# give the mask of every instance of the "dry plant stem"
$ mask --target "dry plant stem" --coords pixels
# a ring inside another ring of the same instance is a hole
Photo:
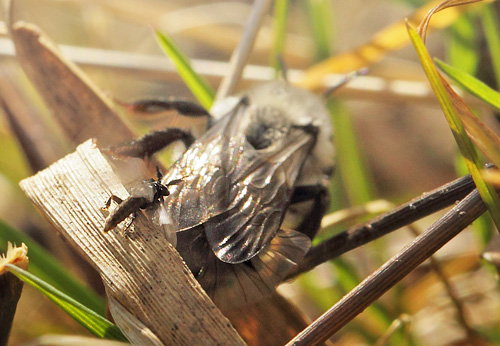
[[[391,323],[390,327],[388,329],[385,334],[380,337],[373,346],[380,346],[389,345],[389,340],[394,334],[394,333],[400,329],[404,328],[406,332],[409,323],[410,324],[411,323],[410,316],[406,315],[402,315]]]
[[[290,274],[287,278],[291,278],[308,271],[321,264],[337,257],[353,249],[363,245],[437,211],[459,200],[468,194],[475,187],[474,183],[469,175],[467,175],[440,187],[398,207],[389,212],[383,214],[363,225],[343,232],[336,235],[311,248],[311,249],[297,270]]]
[[[0,346],[8,345],[9,336],[12,323],[23,286],[23,282],[10,272],[4,272],[0,277]]]
[[[182,82],[175,68],[166,57],[112,50],[65,45],[58,45],[65,56],[83,68],[103,70],[138,80],[151,80],[157,83],[161,81],[168,82]],[[423,82],[411,81],[416,84],[415,91],[407,90],[403,93],[397,92],[400,81],[387,79],[381,77],[372,76],[368,77],[358,77],[359,83],[349,84],[336,91],[336,95],[341,99],[372,100],[379,102],[390,103],[399,102],[435,105],[437,101],[429,86]],[[230,63],[220,61],[196,59],[190,59],[195,71],[206,78],[212,84],[219,83],[227,70]],[[265,66],[247,64],[243,72],[241,84],[248,86],[252,83],[270,80],[274,72],[273,68]],[[10,48],[10,40],[0,37],[0,58],[10,58],[14,56]],[[317,86],[318,91],[325,91],[333,85],[330,79],[341,80],[343,75],[331,73]],[[463,95],[468,105],[473,106],[479,110],[488,108],[483,103],[469,95]],[[286,71],[292,83],[305,72],[291,68]]]
[[[286,345],[317,345],[333,335],[355,317],[391,288],[476,219],[485,212],[486,208],[476,188],[426,231],[385,264],[356,287],[331,308]]]
[[[469,324],[466,316],[466,312],[463,304],[460,298],[458,293],[455,288],[447,277],[442,268],[438,259],[433,256],[429,258],[431,268],[435,273],[444,286],[447,293],[456,310],[458,323],[462,326],[466,334],[467,339],[467,343],[471,345],[476,345],[479,340],[479,336]],[[419,236],[420,232],[413,226],[409,225],[409,229],[415,236]]]
[[[233,94],[236,86],[241,77],[243,69],[247,62],[255,40],[263,19],[269,8],[272,2],[271,0],[256,0],[253,7],[248,23],[245,27],[245,31],[241,40],[238,46],[234,51],[231,57],[229,71],[219,87],[217,92],[216,99],[219,100],[229,95]]]
[[[56,120],[71,143],[75,146],[90,138],[96,138],[105,146],[125,141],[135,137],[133,132],[116,111],[112,103],[83,73],[77,66],[63,57],[56,46],[36,26],[17,21],[13,26],[11,30],[12,39],[15,45],[18,60],[28,77],[35,85],[46,103],[53,113]]]
[[[21,186],[30,199],[63,236],[86,258],[92,263],[101,274],[108,296],[111,312],[117,324],[132,343],[142,345],[244,345],[240,337],[198,284],[174,248],[167,240],[162,230],[155,228],[140,214],[129,231],[129,235],[125,236],[117,229],[105,234],[102,231],[106,214],[99,209],[112,193],[125,199],[129,195],[93,141],[88,141],[78,147],[76,152],[69,155],[32,177],[21,182]]]

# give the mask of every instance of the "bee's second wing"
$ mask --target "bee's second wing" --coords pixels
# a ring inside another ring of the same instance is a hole
[[[300,263],[311,245],[308,237],[300,233],[293,231],[280,230],[270,244],[249,262],[235,265],[221,262],[212,256],[213,260],[204,267],[197,279],[208,294],[222,311],[227,311],[248,304],[257,302],[271,295],[287,274]]]

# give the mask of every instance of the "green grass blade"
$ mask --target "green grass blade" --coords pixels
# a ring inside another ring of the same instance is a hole
[[[493,187],[485,182],[480,173],[482,166],[479,156],[465,130],[461,120],[450,98],[449,93],[444,84],[444,81],[435,66],[422,40],[414,28],[408,24],[407,27],[409,35],[433,90],[436,95],[456,141],[461,153],[465,160],[468,168],[481,196],[487,207],[497,228],[500,229],[500,201]]]
[[[312,29],[312,35],[315,43],[316,51],[316,59],[321,60],[328,58],[330,56],[333,39],[333,24],[331,1],[327,0],[308,0],[306,4],[307,4],[308,13],[310,18],[309,22],[311,23]]]
[[[6,252],[7,248],[7,242],[9,241],[18,245],[22,243],[26,244],[29,250],[30,268],[30,272],[77,300],[84,305],[103,316],[105,315],[105,304],[103,299],[96,294],[89,288],[84,286],[72,277],[65,268],[61,266],[57,260],[49,253],[28,236],[0,221],[0,252]]]
[[[30,285],[46,296],[66,312],[73,318],[92,333],[98,337],[103,338],[121,341],[128,341],[118,327],[103,317],[63,293],[32,274],[14,265],[7,264],[6,268],[24,282]]]
[[[461,66],[462,69],[468,73],[474,75],[477,69],[480,60],[478,46],[476,22],[477,16],[475,13],[463,13],[447,31],[450,33],[450,38],[447,49],[447,59],[453,66]]]
[[[460,70],[436,58],[434,60],[441,70],[457,84],[461,86],[465,90],[474,95],[496,109],[500,110],[500,93],[499,93],[471,75],[460,69]],[[485,245],[489,243],[494,233],[493,224],[490,215],[486,214],[477,219],[474,224],[474,228],[481,244]],[[465,171],[458,169],[459,173],[467,174],[468,172],[464,160],[459,161],[464,164],[459,165],[457,159],[457,168],[464,166]],[[463,66],[457,59],[455,62],[456,66]]]
[[[156,30],[156,36],[160,46],[173,62],[179,74],[193,94],[204,108],[210,109],[213,103],[215,92],[207,82],[193,70],[189,60],[181,51],[170,37]]]
[[[275,77],[279,76],[282,68],[280,58],[283,56],[285,39],[287,18],[289,0],[276,0],[274,4],[273,29],[273,41],[271,51],[270,61],[270,65],[275,69]]]
[[[473,95],[487,103],[496,109],[500,111],[500,93],[496,91],[481,81],[474,77],[438,59],[434,59],[436,63],[442,71],[459,85]]]
[[[451,89],[447,92],[454,98],[453,103],[454,108],[459,116],[461,121],[466,129],[469,137],[482,152],[496,165],[500,165],[500,138],[482,123],[470,110],[460,97],[455,94],[453,90],[448,86],[446,87]]]
[[[481,18],[486,40],[489,50],[494,73],[497,85],[498,89],[500,85],[500,37],[498,23],[498,15],[494,5],[492,4],[487,4],[482,7]]]
[[[337,102],[330,100],[328,103],[328,107],[332,115],[333,128],[335,129],[334,139],[337,152],[338,167],[342,178],[343,184],[351,205],[362,205],[373,199],[374,193],[374,189],[372,181],[356,139],[356,135],[349,116],[344,108]]]
[[[0,174],[13,184],[17,185],[20,180],[29,175],[29,170],[22,152],[19,147],[19,145],[13,137],[4,129],[2,129],[0,124],[0,146],[2,149],[2,154],[0,157]]]

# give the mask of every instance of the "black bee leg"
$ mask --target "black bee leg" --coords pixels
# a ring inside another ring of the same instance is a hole
[[[110,207],[111,203],[112,200],[116,202],[118,204],[120,204],[124,201],[121,198],[115,195],[111,195],[103,207],[101,207],[101,210],[106,211],[108,211],[109,207]]]
[[[196,104],[189,101],[174,99],[143,99],[130,104],[122,104],[132,112],[135,114],[144,116],[155,115],[159,113],[170,111],[174,111],[181,115],[191,117],[210,117],[208,111],[199,105]]]
[[[159,165],[156,165],[156,169],[157,181],[160,182],[161,182],[162,178],[163,178],[163,174],[160,169]],[[163,185],[167,187],[174,185],[176,185],[182,182],[182,179],[174,179],[176,180],[172,180],[165,184]]]
[[[296,230],[308,236],[313,239],[320,227],[321,221],[329,206],[330,200],[328,189],[324,186],[320,184],[314,185],[298,186],[292,195],[291,204],[294,204],[309,201],[313,201],[313,204],[308,214],[304,218],[297,228]]]
[[[149,158],[155,153],[166,147],[176,141],[182,141],[186,147],[189,147],[195,140],[194,136],[188,131],[178,128],[169,128],[167,129],[152,132],[146,135],[141,138],[124,144],[113,146],[107,149],[111,154],[115,155],[142,158]]]

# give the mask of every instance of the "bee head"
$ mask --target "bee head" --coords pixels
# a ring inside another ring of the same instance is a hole
[[[276,108],[256,105],[249,105],[249,115],[248,122],[245,133],[247,141],[257,150],[266,149],[287,135],[290,128],[290,123],[280,110]]]
[[[238,122],[238,132],[244,133],[249,143],[257,150],[267,149],[288,135],[292,128],[315,129],[315,131],[305,131],[309,134],[313,133],[316,138],[316,143],[311,156],[308,160],[308,165],[313,166],[313,170],[328,175],[333,171],[335,152],[332,141],[332,127],[330,121],[329,113],[320,97],[306,90],[292,86],[287,81],[277,80],[259,84],[242,95],[229,97],[216,102],[211,110],[214,120],[217,121],[227,115],[236,112],[241,104],[246,105],[246,116]]]
[[[313,169],[328,175],[333,169],[335,152],[332,141],[332,129],[329,113],[324,104],[324,100],[318,96],[306,90],[293,86],[282,79],[258,85],[246,93],[250,107],[256,109],[251,111],[246,131],[247,139],[255,148],[268,146],[289,134],[290,129],[296,127],[304,129],[308,133],[314,135],[317,140],[311,156],[308,160],[308,166],[315,166]]]

